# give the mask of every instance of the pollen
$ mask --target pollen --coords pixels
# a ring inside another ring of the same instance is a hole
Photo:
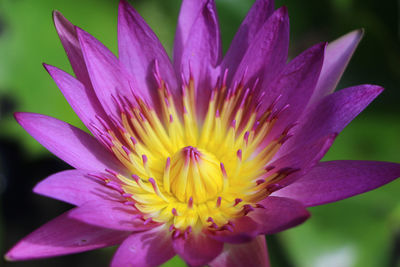
[[[287,169],[276,170],[269,162],[289,136],[290,126],[275,136],[271,136],[271,131],[286,107],[278,107],[275,100],[261,115],[258,110],[259,104],[253,88],[244,88],[240,80],[231,88],[227,88],[225,84],[226,73],[217,86],[210,92],[207,112],[197,110],[195,81],[191,77],[183,84],[181,100],[174,99],[159,74],[157,66],[154,75],[158,83],[159,106],[161,110],[156,110],[135,95],[134,100],[117,96],[113,98],[120,111],[120,118],[113,118],[117,129],[103,128],[94,130],[98,137],[114,154],[127,169],[128,173],[108,173],[112,178],[104,179],[108,186],[118,190],[125,199],[127,204],[142,214],[143,223],[161,223],[169,225],[172,235],[186,235],[206,228],[212,231],[231,229],[235,218],[243,216],[261,206],[256,204],[279,187],[280,180],[295,170]]]

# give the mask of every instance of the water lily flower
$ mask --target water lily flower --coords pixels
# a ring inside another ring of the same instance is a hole
[[[257,0],[242,23],[226,55],[222,56],[220,33],[214,0],[183,0],[177,26],[172,62],[156,36],[142,18],[125,0],[119,4],[118,29],[119,59],[96,39],[83,30],[73,25],[58,12],[54,13],[55,25],[76,77],[50,65],[45,67],[77,114],[90,131],[91,135],[58,119],[35,113],[16,113],[15,117],[21,126],[48,150],[75,168],[52,175],[33,188],[36,193],[70,203],[76,207],[44,225],[20,241],[5,255],[8,260],[24,260],[56,256],[119,245],[110,266],[158,266],[177,254],[192,266],[269,266],[265,240],[265,235],[273,234],[304,222],[309,216],[308,207],[336,201],[374,189],[400,176],[400,164],[384,162],[358,161],[342,161],[320,162],[339,132],[384,90],[377,85],[360,85],[333,92],[363,33],[356,30],[329,44],[323,43],[315,45],[288,62],[289,18],[285,6],[275,10],[273,0]]]

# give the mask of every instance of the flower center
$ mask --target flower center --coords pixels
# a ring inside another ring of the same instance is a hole
[[[108,186],[117,190],[126,200],[126,205],[132,205],[134,210],[139,212],[144,223],[153,222],[168,224],[174,236],[192,231],[198,232],[205,228],[215,231],[231,228],[233,219],[246,215],[257,207],[257,203],[279,187],[279,181],[295,170],[288,168],[277,168],[269,163],[284,142],[290,137],[288,133],[292,126],[272,131],[278,118],[285,111],[286,106],[278,106],[278,100],[273,102],[260,114],[259,109],[261,103],[256,102],[252,90],[244,88],[240,82],[235,84],[233,88],[227,88],[224,81],[210,93],[207,111],[201,116],[196,106],[194,82],[192,79],[183,85],[181,103],[177,104],[162,79],[157,74],[159,87],[158,92],[160,99],[160,110],[156,110],[138,97],[132,102],[119,96],[113,97],[120,110],[120,119],[112,117],[118,132],[109,128],[96,130],[100,139],[115,155],[127,169],[127,173],[117,173],[107,170],[108,174],[102,178]]]
[[[192,197],[192,200],[195,204],[202,203],[215,197],[223,189],[223,178],[218,159],[212,154],[200,149],[191,146],[187,146],[174,154],[171,160],[170,187],[172,193],[179,201],[187,203]]]

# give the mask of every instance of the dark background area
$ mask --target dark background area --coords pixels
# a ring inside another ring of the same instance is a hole
[[[11,114],[16,111],[28,111],[42,113],[56,117],[78,126],[83,127],[51,79],[40,64],[45,62],[72,72],[51,20],[51,11],[57,9],[74,23],[91,33],[116,53],[117,17],[117,0],[56,1],[48,0],[0,0],[0,241],[0,251],[2,255],[15,243],[36,228],[70,208],[69,205],[33,194],[32,189],[35,184],[50,174],[70,167],[46,151],[17,124]],[[382,1],[366,0],[310,0],[306,1],[290,0],[276,1],[276,6],[287,5],[291,20],[291,41],[290,54],[292,58],[311,45],[323,41],[331,41],[355,29],[365,28],[365,35],[338,88],[367,83],[382,85],[386,90],[349,126],[341,134],[324,160],[349,159],[378,160],[400,162],[400,20],[399,16],[400,2],[393,0]],[[351,267],[400,266],[400,181],[395,182],[369,193],[336,203],[310,209],[313,215],[311,219],[301,226],[268,238],[268,243],[272,266],[328,267],[332,266]],[[172,51],[173,38],[180,4],[179,0],[135,0],[131,2],[139,11],[158,35],[168,52]],[[11,263],[1,262],[0,266],[107,266],[112,256],[113,248],[74,255],[36,261]],[[249,0],[217,0],[225,52],[235,32],[253,1]],[[181,260],[175,258],[165,266],[184,266]]]

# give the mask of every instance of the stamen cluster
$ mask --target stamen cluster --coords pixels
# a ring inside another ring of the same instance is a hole
[[[277,170],[268,164],[284,142],[290,137],[288,133],[292,126],[287,127],[281,134],[272,138],[270,133],[275,123],[288,106],[277,108],[278,97],[264,113],[260,113],[255,91],[257,80],[252,88],[244,88],[242,81],[237,81],[230,89],[226,85],[227,71],[216,87],[210,92],[208,109],[203,116],[196,108],[196,94],[198,90],[192,77],[182,87],[182,103],[176,103],[156,67],[154,74],[158,83],[158,92],[161,111],[156,111],[139,97],[135,97],[134,101],[120,96],[114,96],[114,100],[120,111],[120,118],[113,118],[116,130],[106,127],[104,122],[104,129],[94,128],[100,139],[129,170],[128,174],[109,172],[113,178],[102,178],[109,186],[117,189],[126,198],[126,203],[143,214],[142,218],[145,223],[167,223],[176,235],[188,233],[194,230],[199,231],[205,227],[211,230],[232,230],[233,225],[232,220],[247,214],[256,208],[263,208],[257,203],[277,189],[277,182],[295,170],[291,169]]]

